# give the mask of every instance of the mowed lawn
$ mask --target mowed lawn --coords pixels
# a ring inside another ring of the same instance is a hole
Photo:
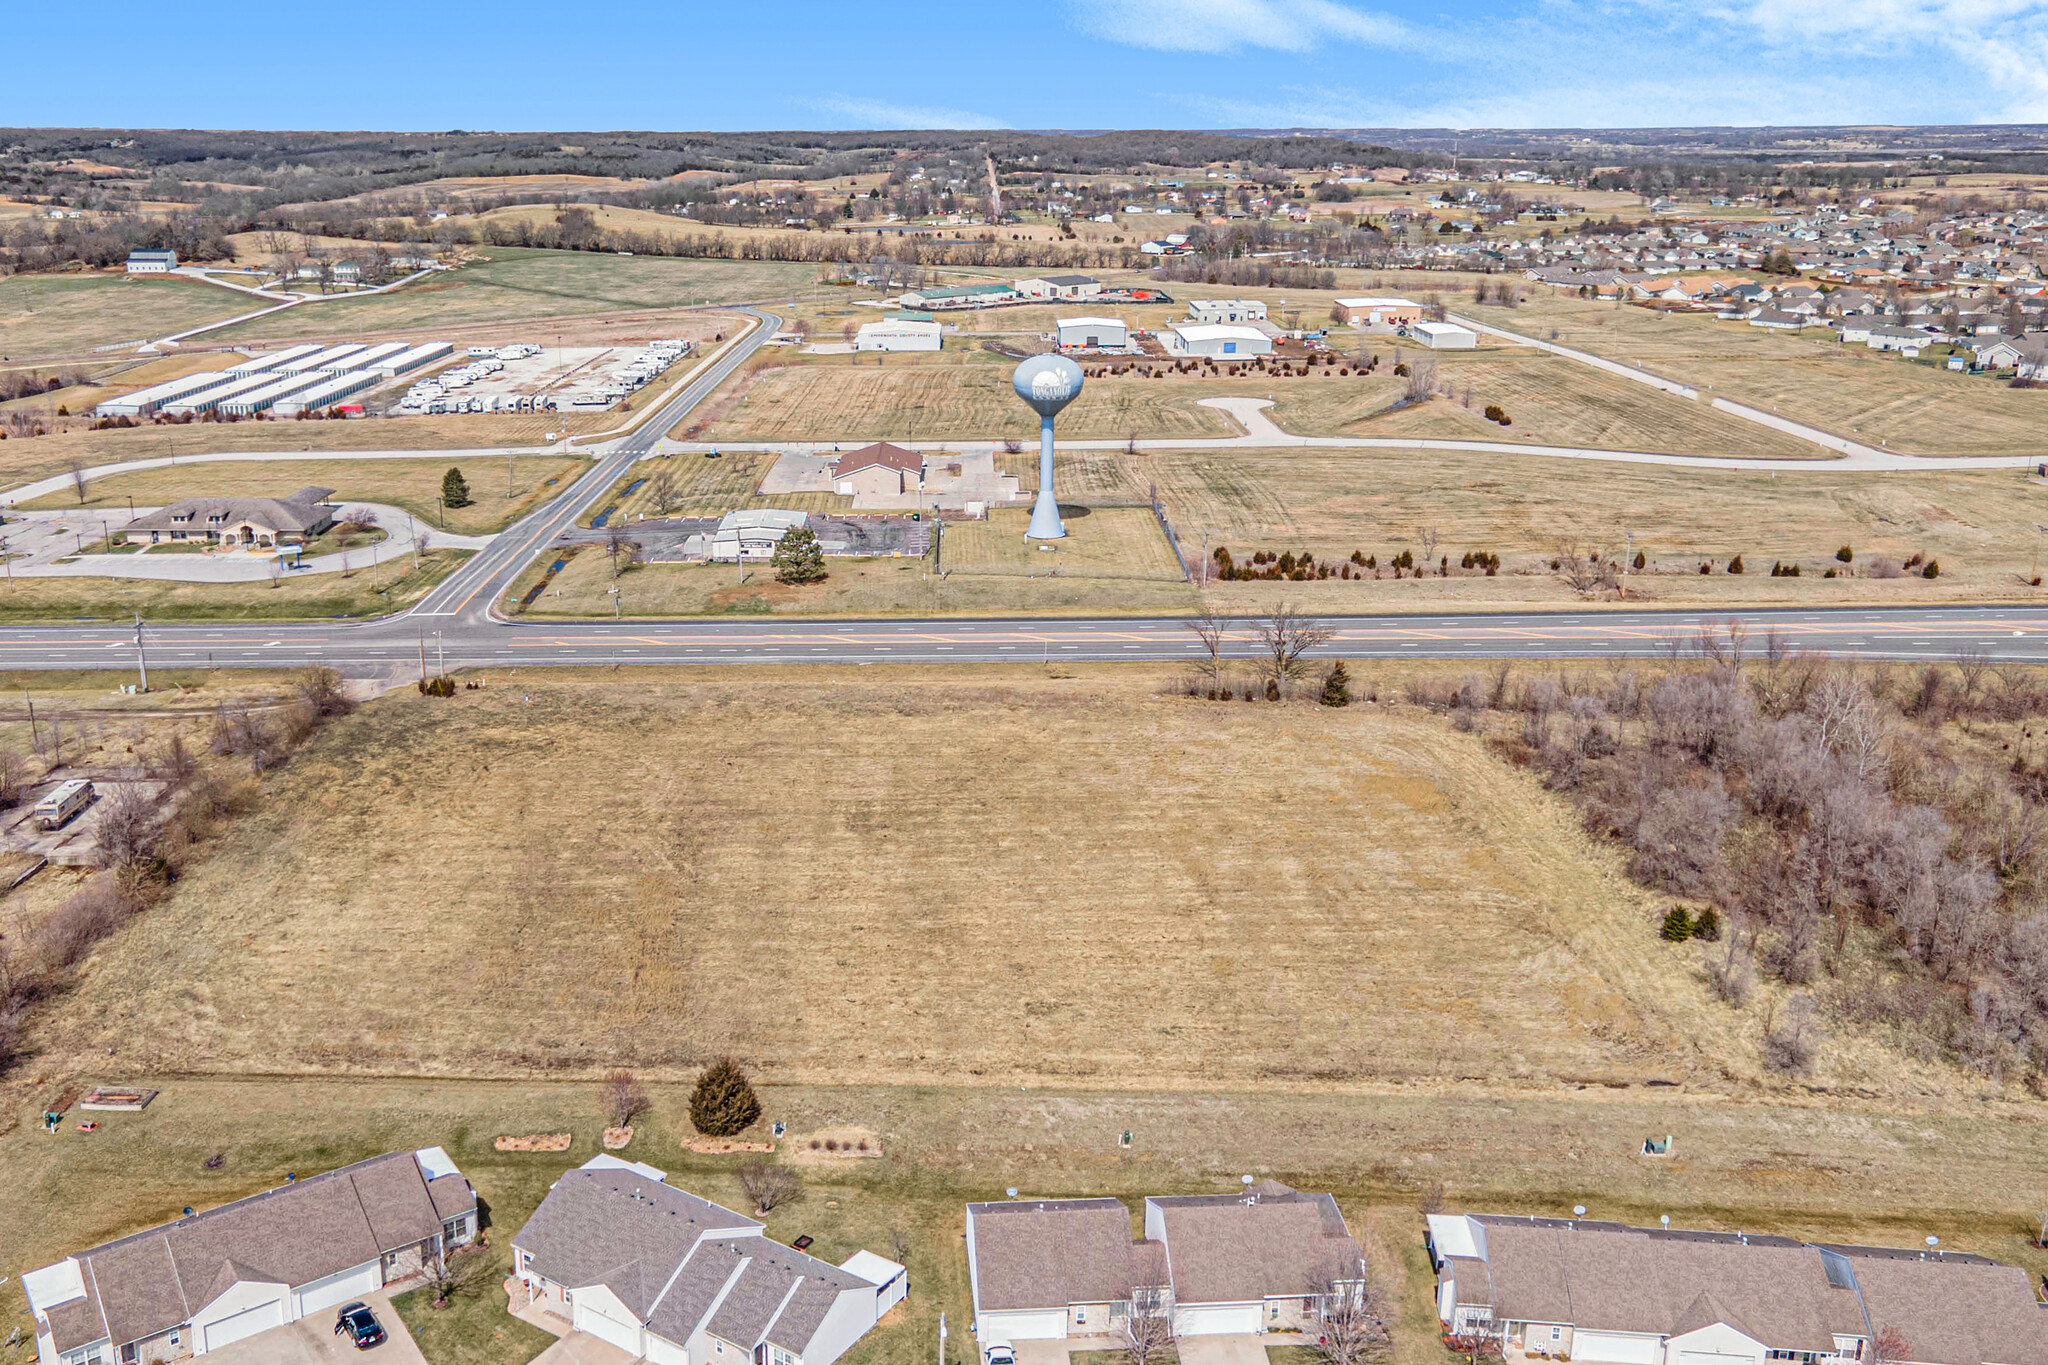
[[[18,577],[0,581],[0,621],[127,620],[138,613],[147,620],[308,620],[378,616],[392,612],[421,597],[469,557],[470,551],[430,549],[419,555],[416,569],[413,556],[380,552],[374,567],[369,549],[355,551],[356,568],[349,573],[287,573],[274,584],[266,580],[246,583],[190,583],[102,577]]]
[[[55,1008],[45,1040],[66,1055],[116,1054],[144,1070],[513,1076],[624,1063],[672,1078],[722,1050],[746,1055],[777,1083],[1220,1085],[1499,1075],[1617,1077],[1683,1074],[1710,1040],[1746,1068],[1735,1017],[1711,1008],[1687,961],[1660,948],[1652,906],[1580,840],[1569,808],[1440,723],[1375,710],[1200,703],[1162,692],[1171,674],[1092,671],[1078,677],[871,669],[729,675],[489,674],[490,687],[441,702],[399,692],[330,728],[276,779],[273,799],[106,949],[87,987]]]
[[[184,278],[155,278],[96,273],[92,274],[22,274],[0,279],[0,354],[13,361],[50,357],[85,357],[97,346],[156,338],[265,307],[261,299]]]
[[[221,340],[288,340],[301,337],[523,321],[630,310],[668,309],[697,304],[780,297],[811,286],[818,267],[805,263],[733,262],[490,247],[455,271],[434,275],[389,293],[317,304],[258,319],[220,333]]]
[[[290,460],[273,462],[217,461],[168,466],[102,477],[86,484],[84,508],[125,511],[131,499],[137,506],[158,506],[193,496],[282,497],[310,485],[333,488],[335,503],[370,502],[409,510],[427,527],[465,535],[493,533],[565,488],[588,466],[586,461],[550,456],[348,460],[345,456],[330,460]],[[448,469],[460,468],[469,487],[470,505],[445,512],[438,501]],[[74,510],[82,504],[69,488],[19,505],[24,509]]]

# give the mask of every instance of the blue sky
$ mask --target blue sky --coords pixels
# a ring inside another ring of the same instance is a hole
[[[875,5],[777,0],[616,7],[507,0],[478,4],[365,3],[256,11],[117,2],[93,10],[90,40],[64,5],[22,5],[8,18],[9,74],[0,85],[0,124],[331,129],[693,129],[922,127],[1557,126],[2048,121],[2048,0],[1469,0],[1428,9],[1358,0],[899,0]]]

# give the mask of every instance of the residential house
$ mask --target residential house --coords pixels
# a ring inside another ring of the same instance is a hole
[[[841,495],[863,496],[896,495],[916,491],[923,483],[923,458],[918,453],[883,441],[837,456],[832,473],[832,490]]]
[[[831,1365],[906,1294],[907,1274],[902,1266],[865,1251],[838,1267],[766,1238],[761,1223],[667,1184],[664,1171],[602,1154],[560,1178],[512,1240],[514,1276],[523,1283],[527,1307],[535,1307],[652,1365]]]
[[[1363,1259],[1331,1195],[1302,1193],[1268,1180],[1242,1194],[1147,1198],[1141,1239],[1132,1239],[1130,1210],[1115,1198],[971,1203],[966,1210],[967,1244],[977,1339],[984,1348],[1020,1340],[1117,1337],[1134,1306],[1170,1312],[1176,1336],[1295,1331],[1312,1326],[1330,1292],[1343,1292],[1363,1281]]]
[[[1797,331],[1813,324],[1810,316],[1774,308],[1764,308],[1749,317],[1748,324],[1754,327],[1785,331]]]
[[[332,524],[335,508],[326,501],[335,490],[309,486],[282,498],[228,496],[189,498],[133,519],[124,529],[131,538],[147,531],[150,542],[200,540],[227,546],[273,546],[314,539]]]
[[[1609,1222],[1481,1215],[1429,1215],[1428,1244],[1438,1276],[1438,1317],[1447,1333],[1496,1342],[1524,1353],[1624,1365],[1759,1365],[1777,1361],[1874,1362],[1878,1334],[1888,1327],[1907,1344],[1886,1359],[1906,1365],[2048,1365],[2048,1309],[2037,1303],[2027,1271],[1977,1257],[1885,1248],[1813,1244],[1771,1235],[1638,1228]]]
[[[99,1246],[22,1276],[34,1319],[39,1365],[142,1365],[204,1354],[418,1275],[425,1263],[477,1236],[477,1200],[469,1184],[442,1148],[390,1153],[274,1189]]]

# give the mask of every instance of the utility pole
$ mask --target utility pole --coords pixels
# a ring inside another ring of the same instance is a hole
[[[31,731],[31,749],[39,752],[39,743],[32,698],[28,689],[23,687],[24,696],[27,706],[29,723]]]
[[[143,693],[148,693],[150,689],[147,675],[146,656],[144,648],[143,623],[139,611],[135,615],[135,643],[137,651],[140,688]]]

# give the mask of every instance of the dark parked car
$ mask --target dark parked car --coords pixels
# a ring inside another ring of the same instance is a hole
[[[339,1308],[335,1333],[348,1335],[358,1350],[366,1350],[381,1344],[386,1340],[386,1334],[369,1307],[361,1302],[354,1302]]]

